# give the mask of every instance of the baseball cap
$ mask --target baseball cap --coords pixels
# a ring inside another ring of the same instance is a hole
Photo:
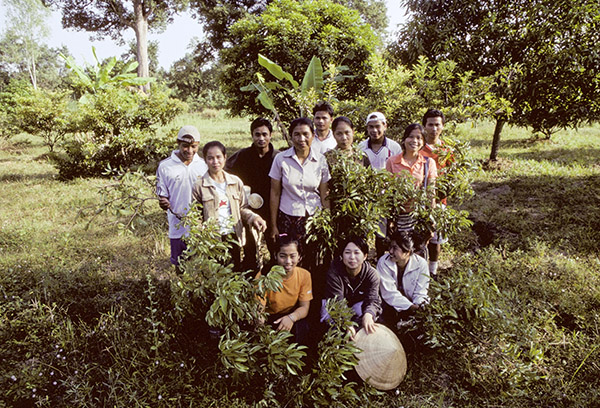
[[[382,112],[371,112],[367,117],[366,122],[367,126],[369,122],[374,121],[381,121],[384,123],[386,123],[386,119]]]
[[[182,127],[179,131],[177,135],[177,140],[190,143],[200,142],[200,134],[196,127],[191,125],[187,125]]]

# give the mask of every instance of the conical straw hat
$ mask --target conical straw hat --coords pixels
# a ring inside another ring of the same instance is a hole
[[[359,360],[356,370],[359,376],[365,381],[374,387],[380,390],[390,390],[395,388],[402,382],[407,370],[407,362],[405,353],[401,343],[395,334],[385,326],[381,324],[376,324],[376,332],[368,335],[363,328],[356,334],[354,342],[356,346],[362,350],[357,356]]]

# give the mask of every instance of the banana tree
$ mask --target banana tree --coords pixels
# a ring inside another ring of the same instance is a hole
[[[327,82],[335,83],[349,77],[339,74],[347,67],[337,67],[324,72],[320,59],[314,55],[308,66],[301,83],[295,80],[291,74],[283,70],[281,66],[259,53],[258,60],[259,64],[268,70],[268,72],[281,82],[269,81],[259,72],[255,73],[257,79],[240,90],[250,92],[258,92],[257,100],[267,109],[272,111],[275,120],[286,141],[290,142],[289,136],[274,102],[280,93],[290,98],[297,105],[290,109],[301,116],[308,116],[312,108],[319,99],[333,99],[332,91],[327,92]],[[323,79],[328,74],[328,81]]]
[[[60,56],[65,60],[67,67],[77,74],[78,79],[88,92],[94,93],[112,86],[126,87],[131,86],[143,86],[151,82],[155,81],[155,78],[147,77],[138,77],[136,71],[139,62],[133,61],[125,63],[119,73],[112,73],[117,63],[116,57],[112,57],[108,61],[101,63],[97,57],[95,47],[91,47],[96,64],[85,67],[79,66],[71,56],[66,56],[61,53]]]

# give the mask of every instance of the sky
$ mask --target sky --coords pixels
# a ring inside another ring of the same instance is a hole
[[[54,11],[49,21],[51,33],[46,42],[50,47],[59,47],[65,44],[78,63],[93,63],[92,45],[96,48],[96,54],[100,60],[113,56],[119,56],[126,51],[127,46],[119,46],[110,39],[99,41],[91,41],[87,32],[82,31],[66,30],[62,28],[60,12]],[[159,40],[159,65],[168,70],[175,61],[181,58],[189,51],[190,42],[193,37],[202,38],[203,34],[201,25],[188,14],[176,16],[173,23],[169,25],[165,31],[159,34],[149,33],[148,40]],[[388,8],[388,16],[390,23],[387,32],[392,32],[398,24],[405,20],[405,10],[399,6],[399,0],[385,0]],[[135,38],[133,30],[124,30],[123,38],[128,42]],[[0,6],[0,31],[4,31],[5,21],[3,6]]]

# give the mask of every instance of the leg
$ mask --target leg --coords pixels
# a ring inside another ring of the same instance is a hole
[[[170,239],[171,254],[170,259],[171,264],[175,266],[177,273],[182,273],[181,267],[179,261],[182,254],[187,247],[183,239],[179,238],[177,239]]]

